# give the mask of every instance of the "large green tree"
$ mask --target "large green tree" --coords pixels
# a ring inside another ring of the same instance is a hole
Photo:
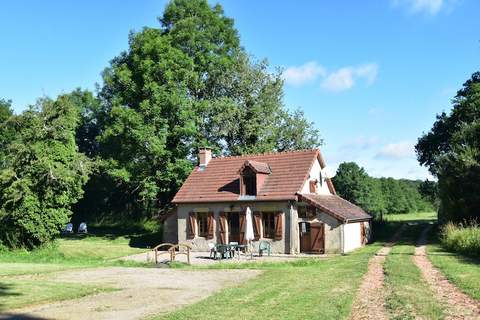
[[[451,112],[439,114],[431,130],[419,138],[416,148],[418,159],[421,164],[427,166],[432,173],[438,178],[438,183],[440,203],[439,218],[443,220],[460,220],[479,217],[480,198],[476,189],[480,181],[479,169],[480,165],[479,155],[480,151],[479,145],[480,135],[478,128],[480,121],[480,72],[476,72],[465,82],[452,101],[453,105]]]
[[[103,74],[104,84],[100,93],[102,107],[103,125],[98,136],[101,174],[110,179],[112,207],[132,215],[154,214],[165,207],[193,167],[199,146],[211,146],[216,154],[239,154],[315,147],[321,143],[318,133],[300,112],[287,112],[283,104],[283,83],[279,72],[271,73],[265,61],[253,61],[241,46],[237,30],[218,4],[211,7],[206,0],[174,0],[168,4],[160,21],[160,28],[145,28],[141,31],[130,35],[129,48],[114,59]]]
[[[7,147],[14,137],[15,133],[12,124],[11,119],[13,115],[13,111],[11,107],[11,101],[9,100],[0,99],[0,169],[5,166],[5,162]]]
[[[76,129],[79,121],[78,111],[66,97],[59,96],[57,100],[42,99],[34,106],[12,119],[15,130],[15,138],[8,144],[5,165],[0,171],[0,242],[10,247],[25,247],[30,248],[38,246],[51,240],[68,221],[72,213],[71,207],[81,196],[83,192],[82,187],[87,180],[90,169],[90,163],[87,157],[79,153],[75,140]]]

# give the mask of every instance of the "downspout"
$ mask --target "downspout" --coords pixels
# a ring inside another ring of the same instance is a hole
[[[345,230],[344,232],[345,221],[341,226],[341,253],[342,255],[345,254]]]
[[[296,234],[295,229],[296,220],[294,216],[293,203],[290,203],[290,237],[289,241],[290,247],[290,254],[295,254],[296,249],[295,246],[295,240],[298,235]]]

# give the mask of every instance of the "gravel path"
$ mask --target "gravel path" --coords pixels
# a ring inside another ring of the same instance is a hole
[[[118,319],[142,319],[151,315],[166,313],[189,304],[194,303],[226,287],[237,285],[258,275],[260,271],[250,270],[214,270],[196,271],[172,269],[144,268],[106,267],[102,268],[60,272],[49,276],[49,280],[57,281],[104,285],[119,289],[118,291],[105,292],[76,299],[47,304],[13,311],[8,314],[16,319]]]
[[[480,319],[480,302],[474,300],[460,290],[446,279],[432,264],[427,258],[426,253],[427,235],[433,225],[430,225],[424,229],[417,244],[413,261],[421,271],[423,277],[428,283],[432,289],[432,291],[437,297],[439,301],[442,301],[445,309],[446,319]]]
[[[367,272],[364,276],[362,282],[354,300],[350,319],[355,320],[364,320],[368,319],[377,320],[385,320],[389,318],[385,308],[384,285],[384,271],[383,266],[387,256],[405,228],[405,225],[402,225],[393,236],[389,243],[380,249],[374,257],[370,259]]]

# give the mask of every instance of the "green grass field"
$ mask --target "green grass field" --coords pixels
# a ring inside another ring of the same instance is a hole
[[[441,246],[436,230],[432,230],[429,236],[431,244],[427,246],[428,256],[433,265],[439,269],[449,280],[468,295],[480,301],[480,259],[468,257],[462,255],[448,250]]]
[[[441,319],[444,317],[441,304],[435,298],[429,286],[422,277],[421,272],[412,260],[415,248],[415,244],[419,236],[421,231],[426,226],[423,224],[417,224],[408,226],[397,243],[386,258],[385,268],[386,307],[390,314],[392,319]]]
[[[130,247],[131,239],[121,236],[92,236],[78,237],[74,236],[57,240],[51,245],[31,251],[22,250],[6,251],[0,252],[0,312],[30,305],[75,298],[111,289],[112,288],[53,281],[49,279],[48,274],[72,269],[85,268],[92,268],[102,266],[146,266],[137,263],[115,260],[115,258],[145,251],[145,249]]]
[[[354,296],[363,276],[367,269],[368,260],[379,249],[380,245],[376,243],[344,256],[337,256],[326,259],[307,259],[289,263],[268,263],[256,265],[236,265],[236,268],[252,268],[264,270],[263,274],[252,280],[237,287],[224,290],[200,302],[156,319],[250,319],[344,319],[348,318]]]

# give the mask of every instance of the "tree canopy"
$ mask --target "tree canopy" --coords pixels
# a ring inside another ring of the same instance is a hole
[[[438,178],[438,195],[440,199],[439,217],[443,220],[460,221],[464,219],[479,218],[480,198],[476,189],[480,180],[480,147],[479,143],[480,131],[480,72],[476,72],[465,82],[452,101],[452,112],[439,114],[431,130],[419,138],[416,148],[418,159],[421,164],[427,166],[432,173]]]
[[[71,207],[81,196],[90,171],[90,163],[87,157],[79,152],[75,140],[75,131],[78,124],[78,112],[70,102],[64,97],[60,97],[56,100],[43,99],[20,115],[10,117],[15,130],[14,139],[8,144],[5,164],[0,171],[0,242],[11,247],[24,247],[31,248],[50,241],[68,221],[72,214]]]

